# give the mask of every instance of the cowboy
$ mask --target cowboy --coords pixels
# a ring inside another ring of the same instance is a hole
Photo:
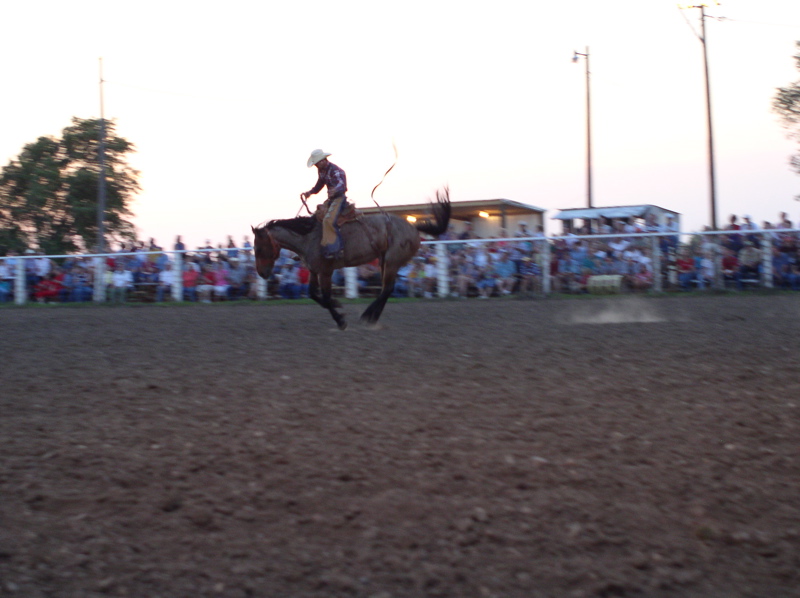
[[[333,259],[343,250],[342,243],[336,222],[346,202],[346,195],[347,188],[345,172],[326,158],[332,154],[324,152],[320,149],[315,149],[311,154],[307,163],[308,167],[316,166],[318,170],[318,180],[312,189],[301,194],[301,198],[304,203],[307,198],[321,191],[323,186],[327,186],[328,198],[323,204],[326,208],[326,212],[322,222],[323,229],[321,242],[324,258]]]

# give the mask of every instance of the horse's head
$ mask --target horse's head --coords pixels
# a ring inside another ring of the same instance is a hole
[[[270,277],[276,260],[280,253],[280,247],[270,233],[266,225],[256,228],[250,227],[254,235],[254,246],[255,264],[257,272],[262,278],[267,279]]]

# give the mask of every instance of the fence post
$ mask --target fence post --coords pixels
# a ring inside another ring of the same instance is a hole
[[[345,298],[352,299],[358,298],[358,284],[357,267],[344,267],[345,285]]]
[[[773,275],[772,252],[772,244],[770,238],[770,233],[764,232],[761,244],[761,283],[764,288],[773,288]]]
[[[26,279],[25,272],[26,274],[25,260],[21,257],[17,257],[16,260],[15,281],[14,286],[14,293],[15,303],[18,305],[24,305],[26,301],[27,290],[26,287]]]
[[[445,298],[449,296],[449,254],[445,243],[436,243],[437,269],[437,273],[438,283],[437,288],[439,298]]]
[[[107,297],[107,288],[105,272],[106,263],[104,258],[100,256],[95,256],[92,258],[94,267],[93,284],[93,301],[96,303],[102,303],[106,301]]]
[[[714,278],[713,287],[717,290],[724,290],[725,286],[724,275],[722,269],[722,264],[724,249],[721,243],[722,236],[718,235],[713,235],[714,267]]]
[[[172,300],[176,302],[183,302],[183,278],[182,280],[183,266],[182,253],[179,251],[175,251],[173,255],[173,279],[171,289]]]
[[[264,300],[268,299],[268,281],[261,277],[262,276],[257,276],[256,283],[256,295],[259,300]]]
[[[653,292],[659,293],[663,291],[662,256],[660,242],[660,238],[656,236],[651,237],[652,249],[653,286]]]
[[[540,265],[542,272],[542,293],[546,296],[550,294],[552,282],[551,277],[551,247],[548,239],[543,239],[542,245],[542,249],[540,253]]]

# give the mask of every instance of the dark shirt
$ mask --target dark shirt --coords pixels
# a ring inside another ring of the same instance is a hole
[[[327,166],[319,169],[319,176],[317,182],[314,186],[308,193],[311,195],[318,193],[325,186],[327,186],[328,194],[328,199],[330,199],[343,195],[347,192],[346,176],[344,171],[336,165],[329,162]]]

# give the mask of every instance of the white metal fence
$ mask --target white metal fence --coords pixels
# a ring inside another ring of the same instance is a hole
[[[422,245],[432,247],[436,258],[436,296],[449,297],[452,287],[450,260],[454,253],[465,246],[474,247],[485,244],[499,245],[514,248],[524,244],[528,246],[528,255],[537,262],[541,270],[539,286],[543,295],[554,293],[552,266],[554,257],[566,247],[581,241],[594,245],[617,239],[625,239],[648,254],[649,266],[654,274],[651,291],[658,293],[678,286],[673,241],[682,240],[676,247],[696,252],[698,248],[713,261],[713,277],[707,286],[713,289],[723,289],[727,285],[721,266],[725,243],[734,235],[754,240],[760,254],[757,279],[747,278],[747,282],[767,289],[773,287],[773,250],[787,239],[794,239],[793,260],[800,265],[800,229],[772,229],[755,231],[721,231],[690,233],[670,232],[631,234],[601,234],[584,236],[540,237],[426,241]],[[167,254],[175,274],[170,291],[173,298],[183,298],[182,266],[185,254],[217,253],[226,249],[192,250],[47,256],[25,255],[3,258],[11,271],[10,276],[0,283],[6,285],[1,290],[0,301],[12,299],[19,306],[31,300],[32,289],[27,276],[29,260],[46,258],[52,260],[71,258],[90,258],[93,270],[92,301],[99,303],[108,301],[108,291],[105,274],[106,259],[134,255]],[[347,298],[358,298],[359,288],[357,268],[344,268],[344,293]],[[258,278],[256,285],[256,297],[262,300],[268,298],[266,281]],[[701,281],[698,288],[705,288]],[[665,253],[665,245],[670,247]],[[663,243],[668,238],[670,243]]]

